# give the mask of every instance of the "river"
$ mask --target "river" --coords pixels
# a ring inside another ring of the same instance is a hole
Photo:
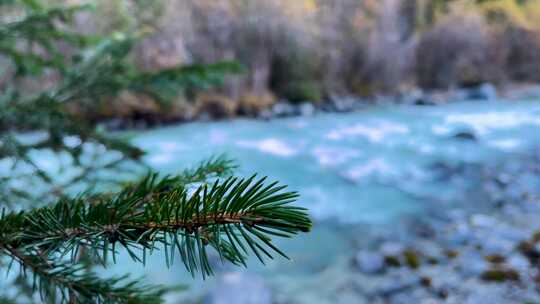
[[[278,241],[293,260],[276,259],[263,267],[253,260],[247,270],[265,278],[277,286],[285,281],[302,283],[336,263],[349,259],[362,243],[362,232],[366,229],[384,229],[406,217],[422,216],[431,208],[444,208],[467,205],[462,195],[463,184],[450,184],[433,179],[433,168],[443,163],[482,163],[521,153],[540,142],[540,102],[499,102],[467,101],[438,106],[372,106],[361,111],[343,114],[332,113],[267,121],[243,119],[218,122],[199,122],[150,130],[138,133],[133,138],[133,143],[148,152],[145,161],[160,172],[175,173],[209,156],[225,153],[240,165],[236,174],[246,176],[255,173],[280,181],[301,194],[298,204],[308,208],[315,223],[313,232],[291,240]],[[184,283],[190,286],[190,291],[169,298],[173,304],[178,298],[203,294],[205,288],[214,284],[213,280],[202,283],[200,278],[192,279],[178,262],[169,270],[159,254],[152,258],[145,269],[127,262],[112,267],[121,274],[130,268],[135,275],[146,275],[151,282],[170,284]],[[222,271],[231,270],[224,265]]]

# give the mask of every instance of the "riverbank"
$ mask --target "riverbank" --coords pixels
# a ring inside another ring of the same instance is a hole
[[[390,235],[371,250],[361,249],[354,258],[354,264],[359,273],[351,284],[362,291],[358,294],[369,303],[422,303],[426,301],[434,303],[537,303],[540,299],[540,270],[540,191],[537,187],[540,183],[540,150],[535,149],[524,155],[513,155],[499,163],[480,165],[462,164],[445,168],[440,176],[449,181],[453,179],[474,180],[477,184],[466,193],[468,199],[462,202],[460,208],[437,209],[429,216],[414,220],[403,228],[407,233],[403,240]]]
[[[485,83],[477,86],[444,90],[423,90],[419,88],[410,89],[394,94],[380,94],[369,97],[347,96],[332,96],[321,102],[291,102],[287,100],[277,100],[273,97],[267,95],[261,96],[252,95],[236,100],[217,94],[206,94],[192,102],[183,101],[165,106],[160,106],[151,100],[131,95],[121,97],[119,104],[121,108],[115,108],[114,103],[104,116],[98,116],[94,119],[107,129],[112,131],[129,129],[142,130],[155,127],[191,122],[229,120],[236,118],[254,118],[264,120],[269,120],[278,118],[303,116],[307,117],[320,113],[344,113],[362,110],[374,105],[387,105],[398,104],[428,106],[436,106],[465,100],[484,101],[504,100],[514,102],[535,99],[540,99],[540,85],[536,84],[516,83],[497,87],[489,83]]]

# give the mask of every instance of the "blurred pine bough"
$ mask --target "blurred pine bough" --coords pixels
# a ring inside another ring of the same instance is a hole
[[[93,273],[91,265],[116,262],[118,250],[125,250],[133,260],[144,264],[147,255],[161,249],[168,266],[178,254],[189,273],[201,273],[203,277],[213,273],[207,254],[215,251],[222,260],[244,266],[247,253],[252,253],[263,262],[275,254],[286,255],[272,243],[272,237],[290,237],[309,230],[311,223],[304,209],[291,205],[297,198],[297,193],[285,191],[285,187],[254,176],[246,179],[231,177],[235,164],[224,157],[213,158],[175,176],[161,177],[151,172],[133,183],[133,176],[141,176],[141,171],[149,171],[140,160],[143,152],[119,137],[112,137],[84,117],[80,112],[90,111],[97,101],[113,98],[125,92],[149,95],[165,105],[177,95],[194,88],[204,88],[221,83],[225,75],[239,71],[238,65],[230,62],[202,65],[181,65],[146,72],[138,68],[129,61],[131,51],[141,38],[136,35],[117,34],[102,37],[74,31],[70,26],[77,14],[92,8],[87,6],[49,6],[35,0],[0,0],[0,54],[4,69],[0,75],[0,165],[2,169],[0,176],[0,266],[7,272],[1,282],[4,287],[0,299],[1,303],[25,303],[39,301],[46,303],[161,303],[163,294],[173,289],[167,287],[146,285],[140,280],[124,277],[104,278]]]

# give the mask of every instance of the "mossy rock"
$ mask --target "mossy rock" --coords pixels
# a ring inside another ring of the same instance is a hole
[[[540,231],[537,231],[533,233],[531,237],[531,241],[535,243],[536,243],[540,242]]]
[[[428,288],[432,286],[432,279],[430,277],[426,276],[422,276],[421,278],[420,276],[420,285],[424,287]]]
[[[448,258],[453,259],[459,256],[459,252],[458,251],[449,249],[450,250],[445,250],[444,254],[445,254]]]
[[[492,254],[494,255],[490,255],[484,256],[484,259],[488,262],[494,264],[501,264],[505,262],[506,261],[506,257],[503,256],[498,254]]]
[[[540,261],[540,253],[537,249],[534,243],[527,241],[522,241],[517,245],[516,249],[520,252],[526,257],[527,257],[530,262],[530,263],[535,265],[539,263]]]
[[[439,264],[439,260],[435,257],[431,257],[431,256],[427,258],[427,263],[431,265],[435,265]]]
[[[403,253],[405,261],[405,264],[409,267],[413,269],[415,269],[419,268],[420,264],[420,258],[418,252],[408,249],[410,250],[405,250]]]
[[[519,281],[520,279],[519,271],[518,273],[516,270],[507,268],[508,269],[500,268],[493,268],[495,269],[490,269],[483,272],[481,276],[481,279],[488,282],[496,282],[515,281]]]
[[[389,266],[390,267],[401,267],[401,263],[402,264],[399,258],[395,256],[385,256],[384,261],[385,265]]]

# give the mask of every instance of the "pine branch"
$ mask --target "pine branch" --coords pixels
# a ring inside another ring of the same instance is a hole
[[[222,258],[236,264],[245,264],[245,254],[252,252],[264,263],[264,257],[273,258],[272,251],[286,257],[272,242],[271,236],[290,237],[300,232],[309,232],[311,223],[304,209],[290,205],[297,197],[296,192],[283,192],[285,187],[272,183],[265,186],[265,178],[257,180],[253,177],[247,179],[229,178],[223,181],[217,181],[210,185],[203,184],[193,191],[183,185],[178,185],[175,178],[156,179],[154,175],[141,182],[139,191],[128,190],[108,199],[89,205],[83,198],[61,201],[52,206],[33,210],[29,212],[7,213],[0,220],[0,234],[3,244],[12,248],[37,250],[50,257],[71,254],[72,259],[81,247],[85,247],[97,253],[101,252],[100,258],[105,263],[109,254],[116,260],[117,246],[123,247],[135,261],[144,262],[146,255],[156,249],[164,249],[167,265],[173,261],[175,252],[179,253],[188,271],[194,273],[199,271],[205,276],[213,273],[208,258],[207,246],[214,248]],[[148,193],[154,193],[149,198]]]
[[[54,303],[105,303],[116,304],[127,303],[131,304],[140,303],[161,303],[161,296],[170,289],[157,286],[146,286],[137,281],[128,281],[126,277],[121,277],[105,279],[100,278],[93,274],[85,271],[84,266],[68,263],[56,263],[35,254],[30,254],[4,244],[0,244],[0,249],[20,265],[25,275],[28,268],[32,273],[32,286],[39,294],[42,301],[46,299]]]
[[[75,183],[108,182],[95,173],[104,170],[118,172],[125,160],[137,160],[143,153],[125,141],[108,136],[94,126],[91,119],[76,116],[76,112],[85,113],[95,108],[95,101],[112,100],[124,90],[149,95],[162,103],[191,88],[202,88],[220,83],[225,74],[239,72],[241,67],[234,63],[183,66],[155,72],[140,72],[127,58],[138,37],[118,34],[106,39],[83,35],[67,30],[74,14],[85,7],[49,7],[36,0],[0,0],[0,5],[9,4],[19,14],[17,20],[2,19],[0,26],[0,54],[10,60],[8,71],[0,82],[0,132],[0,158],[13,160],[12,175],[0,178],[1,198],[3,203],[20,208],[23,202],[44,203],[52,196],[55,204],[19,212],[4,210],[0,218],[0,254],[21,265],[21,273],[32,272],[33,287],[29,289],[25,279],[15,285],[31,298],[37,290],[48,302],[113,303],[159,303],[165,289],[119,278],[103,279],[92,273],[79,258],[83,252],[106,265],[110,255],[114,262],[120,248],[125,249],[135,261],[145,262],[146,254],[162,249],[168,266],[178,254],[190,273],[201,272],[203,276],[212,274],[207,252],[215,249],[223,261],[245,265],[246,255],[252,252],[264,263],[263,255],[271,258],[275,253],[285,256],[272,242],[272,237],[289,237],[309,230],[311,223],[304,209],[290,205],[297,197],[296,193],[287,191],[276,183],[266,184],[265,180],[229,178],[217,180],[230,175],[235,166],[230,160],[222,157],[214,158],[178,175],[160,178],[152,173],[138,183],[126,185],[119,193],[89,194],[91,189],[76,198],[67,197],[67,189]],[[57,155],[69,155],[79,174],[66,181],[59,183],[33,160],[30,153],[50,149]],[[50,87],[28,92],[20,87],[20,79],[43,75],[45,71],[56,72],[60,78]],[[88,164],[83,149],[89,146],[121,153],[120,159],[106,163],[100,162]],[[38,131],[46,134],[44,139],[30,144],[24,143],[17,138],[21,131]],[[36,194],[36,184],[50,186],[50,192]],[[19,164],[30,168],[30,172],[16,172]],[[69,56],[62,52],[61,45],[71,48]],[[65,143],[68,138],[75,139],[76,144]],[[12,184],[25,185],[25,190]]]

